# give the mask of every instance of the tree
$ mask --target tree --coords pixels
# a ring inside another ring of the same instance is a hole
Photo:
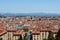
[[[60,40],[60,29],[59,29],[55,38],[57,39],[55,40]]]
[[[0,40],[2,40],[2,38],[0,38]]]
[[[32,33],[31,31],[30,40],[32,40]]]
[[[53,36],[52,38],[48,38],[48,40],[55,40]]]
[[[28,26],[24,26],[23,29],[25,32],[28,32]]]
[[[55,40],[54,36],[53,38],[53,33],[49,32],[48,39],[46,40]]]
[[[23,40],[27,40],[27,39],[26,36],[27,38],[27,33],[25,33]]]
[[[24,26],[26,27],[23,27],[24,32],[25,32],[23,40],[29,40],[27,39],[32,40],[32,33],[28,28],[28,26]]]
[[[19,36],[18,40],[22,40],[22,35],[20,35],[20,38]]]
[[[25,33],[23,39],[23,40],[27,40],[27,38],[28,26],[24,26],[23,29]]]
[[[42,40],[46,40],[48,39],[44,39]]]

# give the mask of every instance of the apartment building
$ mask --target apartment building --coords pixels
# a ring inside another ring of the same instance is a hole
[[[21,34],[22,38],[25,33],[23,29],[9,28],[11,29],[3,30],[0,29],[0,37],[4,40],[18,40],[18,39],[20,36]],[[49,34],[50,36],[52,32],[52,36],[54,36],[54,38],[57,32],[57,30],[51,30],[43,29],[39,31],[36,29],[32,29],[32,40],[40,40],[47,39]]]

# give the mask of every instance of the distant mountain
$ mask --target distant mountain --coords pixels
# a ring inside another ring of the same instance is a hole
[[[0,13],[0,16],[60,16],[60,14],[54,13],[2,13],[4,14]]]
[[[0,12],[0,16],[4,16],[1,14]]]

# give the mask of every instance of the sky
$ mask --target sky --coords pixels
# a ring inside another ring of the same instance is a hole
[[[60,0],[0,0],[0,13],[41,13],[39,12],[48,13],[60,13]]]

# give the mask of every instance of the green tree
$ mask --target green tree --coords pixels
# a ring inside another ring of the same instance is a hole
[[[48,39],[46,40],[55,40],[54,36],[53,38],[53,33],[49,32]]]
[[[44,39],[42,40],[46,40],[48,39]]]
[[[2,38],[0,38],[0,40],[2,40]]]
[[[28,32],[28,26],[24,26],[23,29],[25,32]]]
[[[48,40],[55,40],[53,36],[52,38],[48,38]]]
[[[26,36],[27,38],[27,33],[25,33],[23,40],[27,40],[27,39]]]
[[[22,40],[22,35],[20,35],[20,38],[19,36],[18,40]]]
[[[57,39],[55,40],[60,40],[60,29],[59,29],[55,38]]]

